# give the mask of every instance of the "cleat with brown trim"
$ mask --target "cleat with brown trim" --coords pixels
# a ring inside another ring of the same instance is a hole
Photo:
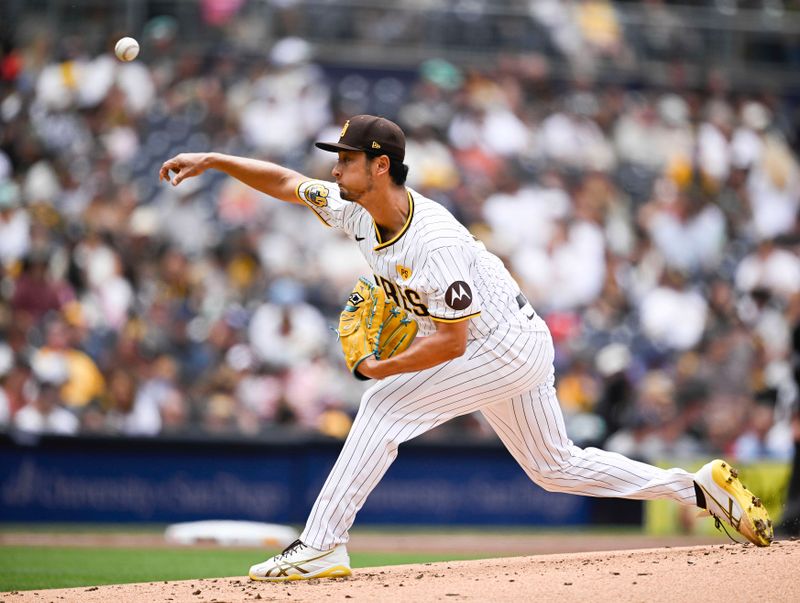
[[[256,581],[269,581],[278,582],[300,580],[307,580],[315,578],[343,578],[351,575],[350,561],[344,543],[326,551],[316,549],[297,540],[288,547],[281,553],[263,562],[252,566],[249,571],[249,577]]]

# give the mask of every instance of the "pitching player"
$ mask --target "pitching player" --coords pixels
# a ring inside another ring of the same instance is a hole
[[[339,154],[332,172],[334,182],[314,180],[272,163],[216,154],[181,154],[163,163],[159,176],[175,185],[208,169],[219,170],[275,198],[308,206],[326,226],[343,230],[359,248],[388,297],[412,313],[419,325],[419,335],[407,350],[387,360],[366,359],[358,366],[359,373],[376,381],[364,394],[357,415],[336,463],[317,498],[300,539],[278,555],[249,569],[252,580],[282,580],[348,576],[351,571],[345,545],[355,516],[397,455],[398,446],[454,417],[479,410],[530,478],[547,490],[592,496],[643,499],[667,498],[684,505],[696,505],[728,523],[756,545],[769,546],[773,527],[762,504],[737,479],[736,472],[721,460],[712,461],[695,474],[677,468],[665,470],[594,448],[580,449],[568,439],[554,387],[553,344],[547,326],[531,307],[500,260],[485,249],[444,207],[406,187],[405,136],[397,124],[380,117],[359,114],[345,123],[337,143],[318,142],[316,147]]]

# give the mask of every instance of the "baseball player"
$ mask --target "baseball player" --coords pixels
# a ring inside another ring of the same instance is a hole
[[[594,448],[580,449],[568,439],[554,387],[553,342],[545,322],[536,314],[505,267],[442,206],[405,186],[405,136],[395,123],[380,117],[359,114],[344,124],[338,142],[316,142],[318,148],[338,154],[330,182],[310,179],[273,163],[211,153],[180,154],[162,164],[159,176],[175,185],[208,169],[218,169],[260,191],[284,201],[305,204],[328,227],[340,229],[358,246],[387,297],[408,311],[418,323],[418,335],[408,349],[388,359],[365,358],[357,372],[376,381],[362,396],[360,407],[344,446],[312,509],[301,538],[280,554],[250,568],[250,579],[272,581],[346,576],[351,573],[346,545],[355,516],[396,457],[399,445],[457,416],[479,410],[530,478],[544,489],[590,496],[641,499],[667,498],[683,505],[696,505],[729,524],[756,545],[769,546],[773,527],[763,506],[739,481],[735,470],[721,460],[711,461],[695,474],[677,468],[665,470]]]

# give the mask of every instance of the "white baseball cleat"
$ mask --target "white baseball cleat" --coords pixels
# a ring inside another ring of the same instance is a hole
[[[725,521],[754,544],[758,546],[769,546],[773,538],[773,527],[767,511],[760,499],[747,489],[738,478],[738,472],[725,461],[718,459],[705,464],[695,475],[695,482],[705,500],[698,500],[698,505],[706,509],[717,520]]]
[[[345,545],[341,544],[327,551],[318,550],[305,544],[298,539],[281,553],[259,564],[253,565],[249,571],[249,577],[256,581],[282,581],[305,580],[316,578],[340,578],[350,576],[351,572],[349,557]]]

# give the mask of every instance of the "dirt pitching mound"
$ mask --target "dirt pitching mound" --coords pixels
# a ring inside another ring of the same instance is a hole
[[[246,578],[229,578],[2,593],[0,599],[8,603],[81,601],[87,603],[172,601],[178,603],[253,601],[334,602],[410,601],[417,602],[448,601],[516,601],[549,598],[559,601],[627,602],[634,601],[702,601],[731,603],[740,601],[785,602],[797,598],[797,569],[800,565],[800,542],[780,541],[765,549],[733,544],[590,553],[578,553],[358,569],[352,578],[344,580],[317,580],[280,584],[251,582]]]

